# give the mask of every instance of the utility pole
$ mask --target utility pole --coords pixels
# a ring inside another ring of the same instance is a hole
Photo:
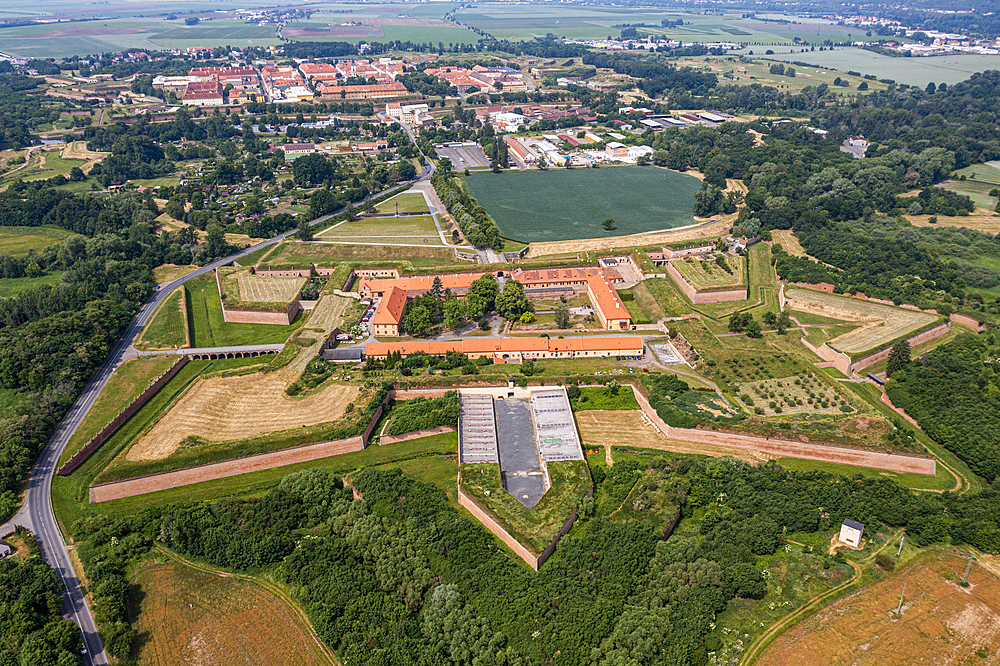
[[[968,578],[973,560],[977,558],[974,552],[970,553],[970,554],[966,570],[962,582],[963,587],[968,585]]]
[[[897,609],[896,613],[897,617],[900,615],[902,605],[905,593],[906,587],[906,583],[904,580],[904,586]]]
[[[905,539],[905,535],[903,535],[900,542],[899,547],[897,554],[897,558],[900,556],[903,543]]]

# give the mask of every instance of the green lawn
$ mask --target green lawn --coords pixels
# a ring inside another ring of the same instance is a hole
[[[141,335],[136,348],[147,349],[160,349],[177,348],[185,345],[187,336],[187,322],[181,311],[182,299],[186,299],[186,288],[182,285],[162,303],[158,310]]]
[[[169,368],[179,357],[175,355],[139,356],[117,368],[112,379],[101,393],[72,437],[60,458],[60,464],[64,462],[113,418],[120,411],[147,387],[151,381]]]
[[[944,188],[970,197],[976,206],[988,209],[993,210],[997,204],[997,197],[988,195],[990,191],[999,187],[995,184],[971,181],[952,180]]]
[[[438,245],[442,244],[432,217],[428,216],[377,218],[364,218],[349,222],[345,222],[325,230],[315,236],[315,241],[334,241],[342,243],[414,245]]]
[[[41,168],[37,172],[23,177],[23,180],[28,181],[47,179],[51,178],[57,175],[62,175],[68,177],[72,168],[76,166],[81,167],[86,163],[86,160],[78,159],[65,159],[61,157],[59,150],[45,151],[43,162]]]
[[[381,213],[404,212],[428,211],[429,207],[423,195],[418,192],[405,192],[388,199],[376,206],[376,210]]]
[[[932,476],[917,474],[897,473],[879,469],[837,464],[790,458],[779,458],[778,463],[783,467],[796,471],[817,470],[833,474],[838,474],[851,477],[857,474],[872,478],[882,476],[890,477],[897,481],[902,486],[918,490],[934,490],[941,491],[953,489],[955,482],[955,478],[940,465],[937,466],[937,476]]]
[[[965,175],[967,178],[984,181],[988,181],[992,183],[1000,184],[1000,162],[995,161],[987,163],[979,163],[955,171],[953,175],[958,176]]]
[[[227,323],[224,319],[218,290],[214,274],[209,273],[186,283],[187,291],[188,325],[191,335],[192,348],[275,343],[283,342],[304,322],[304,317],[300,314],[291,325],[248,324]]]
[[[88,503],[86,489],[92,477],[86,477],[82,468],[69,477],[55,477],[53,485],[53,505],[60,523],[66,528],[78,519],[90,515],[104,514],[119,515],[133,515],[145,509],[177,502],[195,502],[214,501],[229,497],[242,497],[264,493],[290,474],[307,469],[324,468],[339,475],[370,466],[389,465],[396,466],[403,461],[417,461],[427,457],[436,458],[457,453],[457,433],[446,433],[385,446],[371,446],[363,451],[241,475],[94,505]],[[433,474],[440,479],[440,469]],[[91,467],[89,460],[85,467]]]
[[[60,243],[70,236],[74,235],[73,233],[52,225],[36,227],[0,227],[0,253],[4,253],[15,257],[27,255],[31,250],[39,250],[48,246]]]
[[[642,285],[653,297],[666,317],[674,317],[691,312],[691,307],[688,303],[678,292],[672,280],[663,278],[654,278],[643,281]],[[633,303],[627,303],[625,307],[630,307]],[[640,299],[637,294],[637,302]]]
[[[572,401],[572,407],[573,411],[597,410],[638,410],[639,406],[630,387],[621,387],[616,395],[611,394],[606,387],[586,387],[581,389],[581,396],[576,400]]]

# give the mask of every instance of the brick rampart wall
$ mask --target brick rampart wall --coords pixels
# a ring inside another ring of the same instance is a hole
[[[140,409],[191,360],[187,355],[181,357],[157,378],[141,393],[135,398],[65,463],[60,467],[57,473],[61,476],[65,476],[71,473],[77,468],[130,418]]]
[[[908,414],[902,409],[894,405],[894,404],[884,390],[881,396],[881,401],[893,410],[913,426],[922,431],[922,429],[917,421]]]
[[[745,301],[749,297],[747,288],[704,291],[696,290],[680,273],[671,263],[667,263],[665,267],[668,274],[683,293],[694,304],[701,304]]]
[[[90,502],[96,503],[184,486],[200,482],[219,479],[328,457],[363,450],[363,446],[360,436],[318,443],[189,468],[93,486],[89,488]]]
[[[665,267],[667,273],[674,281],[677,286],[692,303],[696,303],[697,293],[693,286],[684,279],[676,268],[673,267],[671,263],[667,263]]]
[[[668,426],[651,407],[645,397],[636,387],[632,386],[636,398],[641,408],[668,438],[711,445],[761,451],[780,457],[787,457],[882,469],[903,473],[936,475],[936,460],[932,458],[876,452],[824,444],[765,438],[742,434],[709,430],[676,428]]]
[[[951,327],[951,321],[941,323],[941,324],[907,339],[912,348],[941,336],[949,332]],[[888,347],[877,352],[855,361],[850,366],[850,372],[858,372],[882,360],[887,359],[891,352],[892,347]]]
[[[459,483],[458,492],[459,504],[465,508],[485,527],[527,563],[532,568],[537,571],[539,566],[539,558],[527,548],[521,544],[515,539],[484,509],[468,495],[463,491]]]

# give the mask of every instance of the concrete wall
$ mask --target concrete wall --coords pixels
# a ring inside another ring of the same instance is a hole
[[[832,364],[832,366],[844,374],[849,376],[851,372],[851,360],[847,355],[832,349],[824,343],[817,347],[803,337],[800,342],[807,348],[822,358],[823,360]]]
[[[223,306],[224,321],[228,323],[242,323],[288,325],[294,320],[300,306],[300,302],[296,299],[287,305],[284,312],[257,311],[243,310],[233,310]]]
[[[61,476],[65,476],[71,473],[77,468],[130,418],[140,409],[192,359],[187,355],[181,357],[156,379],[141,393],[136,397],[64,464],[59,469],[57,473]]]
[[[788,457],[889,470],[894,472],[923,474],[932,476],[936,474],[936,459],[916,456],[885,453],[819,443],[777,439],[720,431],[669,427],[650,406],[645,396],[634,385],[630,385],[642,411],[668,438],[717,446],[760,451],[779,457]]]

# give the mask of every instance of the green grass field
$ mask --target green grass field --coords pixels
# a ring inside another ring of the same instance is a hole
[[[137,343],[137,348],[146,349],[164,349],[181,347],[185,345],[187,340],[187,318],[183,316],[181,305],[186,302],[186,288],[182,285],[162,303],[158,310],[141,335]]]
[[[970,179],[985,181],[1000,185],[1000,161],[992,161],[987,163],[979,163],[955,171],[954,176],[965,176]]]
[[[0,298],[8,298],[16,296],[20,293],[38,286],[45,285],[53,286],[59,284],[61,280],[61,273],[57,272],[52,272],[37,278],[0,278]]]
[[[376,210],[381,213],[391,213],[396,211],[398,206],[398,212],[409,212],[428,211],[429,209],[427,202],[422,193],[414,192],[405,192],[393,197],[392,197],[377,205]]]
[[[955,485],[955,478],[938,464],[936,476],[890,472],[878,469],[788,458],[779,458],[778,464],[788,469],[799,471],[810,471],[815,470],[852,477],[857,474],[872,478],[883,476],[891,477],[901,485],[905,487],[917,490],[931,490],[940,491],[949,490]]]
[[[972,181],[951,180],[941,186],[944,188],[970,197],[976,206],[988,209],[993,210],[997,204],[997,197],[988,195],[990,191],[999,187],[995,184]]]
[[[188,326],[191,333],[191,342],[192,348],[275,343],[284,342],[292,332],[302,324],[304,317],[300,314],[291,325],[247,324],[226,323],[224,319],[219,295],[214,274],[209,273],[186,283],[187,293]]]
[[[693,223],[693,194],[701,185],[694,177],[651,167],[610,167],[597,169],[553,170],[527,173],[477,174],[465,179],[470,191],[498,224],[504,236],[527,242],[552,241],[624,235],[682,226]],[[600,224],[608,218],[615,219],[617,229],[607,232]]]
[[[278,268],[286,267],[295,268],[309,268],[314,262],[322,267],[330,267],[340,263],[349,263],[353,265],[385,265],[398,266],[400,270],[409,272],[416,269],[451,268],[458,264],[466,266],[469,264],[455,261],[453,250],[441,246],[409,247],[378,245],[359,245],[308,243],[284,243],[261,262],[261,267]]]
[[[431,216],[417,216],[415,217],[367,218],[342,223],[327,229],[315,236],[315,240],[345,243],[384,245],[442,245],[441,239]]]
[[[744,268],[745,260],[741,257],[726,257],[725,262],[729,269],[729,273],[713,260],[704,261],[697,259],[675,261],[671,263],[685,279],[697,290],[720,289],[731,287],[740,287],[745,285]]]
[[[117,368],[114,376],[92,406],[81,424],[74,433],[60,458],[60,464],[64,462],[111,420],[120,411],[147,387],[151,381],[168,369],[179,357],[175,355],[139,356]]]
[[[457,433],[446,433],[385,446],[372,446],[362,451],[227,478],[93,505],[88,503],[86,489],[94,475],[102,468],[99,461],[89,462],[68,477],[56,477],[53,484],[53,505],[61,525],[67,527],[79,518],[96,514],[133,515],[147,508],[176,502],[211,501],[229,497],[241,497],[261,494],[276,485],[287,475],[306,469],[322,468],[340,474],[371,466],[381,466],[438,456],[457,454]]]
[[[81,159],[66,159],[62,158],[58,150],[45,151],[44,156],[40,169],[28,175],[21,176],[22,180],[29,181],[47,179],[60,175],[68,177],[73,167],[80,167],[87,162]],[[31,169],[27,171],[35,171]]]
[[[826,51],[800,51],[801,47],[776,47],[774,55],[764,55],[761,47],[751,47],[755,54],[767,59],[787,62],[800,61],[821,67],[843,71],[851,70],[924,88],[928,82],[954,84],[964,80],[976,72],[1000,68],[1000,56],[968,54],[912,58],[886,56],[857,48],[844,47]]]
[[[36,227],[0,227],[0,252],[15,257],[27,255],[31,250],[39,250],[48,246],[60,243],[70,236],[74,235],[73,233],[52,225]]]

